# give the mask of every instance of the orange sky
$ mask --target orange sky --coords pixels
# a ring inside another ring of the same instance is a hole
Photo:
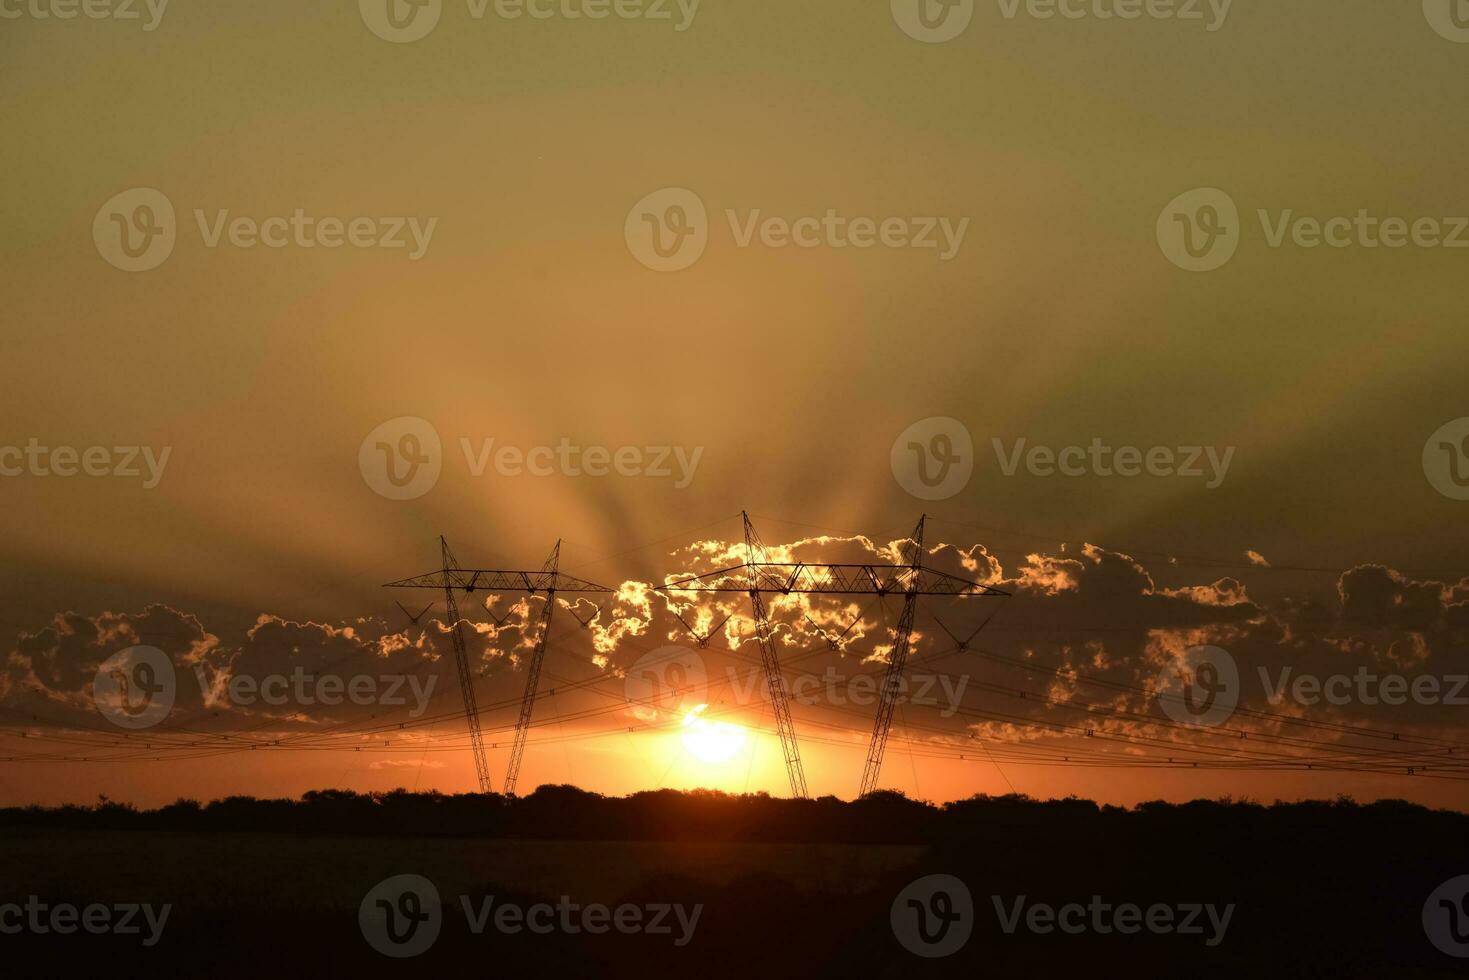
[[[38,750],[27,736],[99,721],[87,703],[98,664],[133,641],[242,677],[344,658],[439,672],[431,714],[457,711],[457,686],[434,614],[410,627],[381,583],[436,567],[438,534],[476,565],[532,569],[561,537],[566,571],[613,587],[703,569],[697,541],[737,542],[742,507],[777,545],[828,532],[841,541],[804,544],[803,561],[838,561],[859,534],[886,548],[928,511],[936,567],[1009,584],[1017,598],[984,635],[994,656],[1043,664],[1049,674],[951,656],[934,675],[971,678],[960,714],[904,719],[919,739],[1035,739],[1033,725],[1076,709],[1019,702],[1018,691],[1131,709],[1170,658],[1213,644],[1239,662],[1246,706],[1267,704],[1260,672],[1452,678],[1463,668],[1468,532],[1449,466],[1464,431],[1462,253],[1452,248],[1272,245],[1280,218],[1469,216],[1459,95],[1468,47],[1439,34],[1414,3],[1235,4],[1219,30],[1178,20],[1041,20],[980,3],[962,34],[934,45],[908,37],[886,3],[702,2],[691,20],[482,18],[452,1],[420,40],[385,41],[351,3],[311,9],[275,0],[236,6],[168,4],[157,23],[24,17],[0,23],[0,163],[7,174],[0,269],[7,383],[0,387],[0,640],[0,756]],[[0,765],[0,800],[127,799],[413,785],[463,791],[475,783],[464,753],[348,753],[246,751],[192,761]],[[1464,806],[1458,782],[1402,776],[1089,769],[925,756],[895,738],[884,769],[886,784],[933,799],[1012,790],[1123,802],[1202,795],[1397,795]],[[626,733],[530,745],[525,776],[609,791],[699,784],[787,792],[771,734],[759,734],[729,763],[692,765],[673,735]],[[660,603],[626,621],[603,651],[560,610],[547,670],[589,685],[539,704],[535,739],[618,728],[624,669],[643,653],[689,637]],[[1186,272],[1168,258],[1168,203],[1199,188],[1220,188],[1238,208],[1237,252],[1213,272]],[[872,711],[797,704],[814,792],[854,793]],[[1092,445],[1231,453],[1219,480],[1030,466],[1028,449],[1062,454]],[[1348,704],[1266,706],[1326,726],[1362,726],[1451,743],[1460,721],[1451,704],[1371,705],[1354,692]],[[475,635],[488,730],[512,725],[525,665],[520,629]],[[963,484],[937,500],[914,491],[909,431],[947,419],[968,437]],[[702,254],[686,269],[656,272],[635,237],[643,217],[694,195]],[[437,441],[431,486],[404,500],[369,470],[381,446],[405,450],[403,418],[422,420]],[[824,227],[815,247],[782,246],[780,227],[816,229],[827,214],[933,233],[952,247],[843,246]],[[125,272],[119,235],[165,219],[173,249],[152,268]],[[365,724],[329,712],[265,718],[235,705],[209,731]],[[942,652],[935,612],[956,632],[980,618],[948,601],[921,607],[916,657]],[[841,669],[884,654],[883,614],[871,609]],[[748,633],[710,655],[715,676],[755,655]],[[139,473],[89,477],[80,463],[93,446]],[[771,725],[753,701],[709,710],[754,730]],[[824,643],[793,615],[782,636],[791,657]],[[343,238],[335,248],[287,230],[297,213]],[[403,249],[353,244],[354,220],[375,236],[401,233]],[[88,752],[88,735],[44,751]],[[463,721],[428,729],[454,744]]]

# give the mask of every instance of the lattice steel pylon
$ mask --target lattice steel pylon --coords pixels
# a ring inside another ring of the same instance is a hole
[[[614,590],[559,572],[560,540],[539,571],[484,569],[464,569],[455,559],[445,539],[441,536],[442,569],[387,584],[387,588],[442,589],[446,599],[452,640],[480,792],[491,793],[491,781],[480,728],[479,713],[473,687],[473,676],[465,647],[455,594],[457,590],[469,595],[480,589],[496,592],[524,592],[532,596],[542,592],[546,597],[538,622],[539,630],[536,645],[527,668],[527,676],[505,779],[505,794],[514,796],[558,592],[611,594]]]
[[[772,630],[763,595],[903,595],[905,611],[897,626],[897,643],[888,664],[861,785],[864,796],[875,787],[896,701],[897,687],[906,663],[918,596],[932,595],[957,597],[1009,597],[1007,592],[924,567],[922,563],[922,536],[926,518],[921,518],[913,538],[902,549],[902,565],[771,563],[746,513],[742,513],[748,559],[745,564],[665,583],[658,592],[744,592],[749,594],[768,688],[793,795],[801,799],[807,796],[806,782]]]
[[[749,571],[748,584],[754,622],[773,713],[793,795],[797,799],[807,798],[808,793],[804,770],[800,755],[783,674],[781,670],[769,619],[759,587],[758,570],[760,565],[768,564],[768,556],[746,512],[742,513]]]
[[[879,694],[879,700],[858,796],[867,796],[877,788],[877,783],[897,701],[898,690],[909,652],[912,631],[916,614],[918,573],[921,569],[926,515],[922,515],[902,552],[902,556],[913,573],[904,592],[904,605],[895,632],[895,643],[888,660]]]

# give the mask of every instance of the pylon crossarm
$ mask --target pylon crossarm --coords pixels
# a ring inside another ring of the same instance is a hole
[[[749,592],[748,575],[748,564],[738,565],[699,575],[689,576],[665,583],[654,589],[660,592]],[[723,587],[725,582],[729,583],[728,587]]]
[[[752,587],[763,593],[845,595],[852,594],[901,595],[909,594],[959,597],[1007,597],[1008,592],[932,569],[920,567],[856,564],[767,563],[754,566],[738,566],[676,580],[657,587],[659,592],[709,592],[748,593]]]
[[[497,592],[525,592],[533,594],[553,591],[574,593],[609,594],[616,590],[558,572],[544,571],[529,572],[513,570],[479,569],[442,569],[384,584],[384,588],[456,589],[462,592],[486,591]]]

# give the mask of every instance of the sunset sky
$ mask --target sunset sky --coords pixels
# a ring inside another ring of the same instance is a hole
[[[1405,798],[1469,808],[1468,775],[1161,766],[1203,745],[1214,762],[1242,748],[1336,758],[1455,747],[1469,704],[1269,703],[1260,673],[1452,678],[1469,673],[1468,401],[1464,380],[1469,194],[1462,90],[1469,54],[1414,3],[1235,0],[1225,20],[1042,18],[980,1],[962,34],[938,44],[909,37],[887,2],[726,0],[665,4],[671,18],[508,18],[452,0],[420,40],[386,40],[352,2],[170,3],[156,21],[20,15],[0,20],[3,356],[0,504],[0,804],[299,793],[317,787],[475,789],[441,595],[381,587],[439,567],[442,534],[467,568],[537,569],[559,539],[563,572],[617,590],[588,628],[557,609],[520,790],[562,781],[613,794],[666,786],[788,793],[744,597],[681,606],[648,588],[743,561],[742,509],[781,561],[893,563],[920,514],[928,514],[925,565],[1014,596],[920,599],[911,668],[941,703],[899,705],[881,784],[935,801],[1007,791],[1123,802],[1208,796]],[[902,601],[783,599],[772,611],[790,678],[880,674]],[[541,599],[461,597],[494,785],[500,788]],[[213,703],[194,678],[289,674],[296,668],[437,679],[425,711]],[[1135,718],[1167,665],[1205,645],[1228,651],[1242,675],[1236,739]],[[92,683],[103,660],[137,643],[164,650],[182,678],[173,714],[154,731],[125,733],[97,713]],[[855,795],[874,709],[817,695],[792,707],[813,794]],[[1234,256],[1210,272],[1181,269],[1166,237],[1171,200],[1217,188],[1237,207]],[[1443,243],[1400,247],[1301,245],[1293,219],[1351,217],[1434,221]],[[697,656],[708,682],[698,703],[635,705],[640,660],[674,644]],[[690,219],[704,251],[686,267],[662,272],[638,234],[645,216]],[[1093,443],[1174,461],[1196,458],[1202,475],[1103,475]],[[923,491],[912,442],[937,455],[957,432],[964,479],[940,495]],[[129,272],[120,237],[164,221],[174,244],[152,268]],[[430,486],[400,488],[377,463],[424,451]],[[702,610],[727,625],[701,650],[672,613]],[[86,475],[88,448],[130,460],[138,475]],[[1025,462],[1033,447],[1071,454],[1080,476]],[[814,626],[856,620],[845,649],[832,651]],[[934,243],[894,246],[856,221]],[[770,217],[819,237],[790,246]],[[952,648],[991,614],[969,652]]]

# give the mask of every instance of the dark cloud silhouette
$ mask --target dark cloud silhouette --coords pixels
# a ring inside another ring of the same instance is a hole
[[[1153,694],[1163,672],[1197,646],[1218,646],[1239,665],[1241,714],[1230,722],[1267,733],[1285,731],[1283,719],[1296,716],[1425,731],[1455,722],[1450,705],[1306,704],[1279,698],[1282,678],[1393,671],[1444,676],[1465,672],[1464,643],[1469,627],[1469,584],[1419,580],[1381,565],[1363,564],[1342,574],[1331,592],[1261,601],[1251,592],[1249,578],[1272,572],[1263,566],[1209,581],[1162,587],[1142,561],[1089,543],[1075,553],[1031,553],[1009,570],[983,544],[928,543],[923,562],[938,571],[1009,591],[1013,598],[926,598],[913,641],[912,668],[966,676],[975,682],[954,711],[926,721],[937,737],[1055,738],[1058,725],[1181,740],[1196,736],[1164,727]],[[144,643],[165,652],[181,678],[174,713],[223,726],[264,723],[310,727],[348,720],[375,709],[354,704],[242,703],[227,694],[236,679],[287,675],[434,679],[437,712],[450,719],[459,706],[448,626],[440,614],[398,629],[373,616],[339,624],[297,621],[265,613],[243,635],[223,638],[192,614],[161,604],[134,613],[61,613],[40,629],[19,633],[0,672],[0,706],[37,724],[96,726],[89,691],[99,665],[116,651]],[[544,691],[572,681],[616,683],[637,659],[666,644],[697,645],[690,632],[710,636],[706,656],[712,668],[752,669],[758,661],[748,597],[741,593],[657,593],[652,584],[629,581],[598,605],[584,599],[561,600],[551,637],[556,656],[542,682]],[[766,598],[784,660],[794,671],[880,672],[901,599],[775,595]],[[504,595],[461,605],[462,626],[481,704],[513,703],[522,689],[525,658],[536,644],[544,598]],[[770,561],[889,564],[901,561],[904,541],[823,535],[767,545]],[[669,552],[663,582],[735,567],[745,560],[745,542],[708,539]],[[962,652],[948,634],[971,642]]]

